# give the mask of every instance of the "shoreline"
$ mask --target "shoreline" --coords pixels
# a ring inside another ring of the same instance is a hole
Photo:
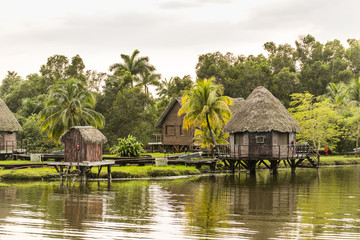
[[[192,166],[174,165],[170,165],[166,167],[158,167],[151,165],[147,165],[145,166],[129,166],[113,167],[112,177],[111,181],[151,180],[160,180],[185,178],[217,175],[226,174],[232,174],[231,170],[226,170],[220,165],[217,171],[211,172],[209,168],[203,167],[199,169]],[[60,177],[54,168],[44,167],[42,168],[10,169],[6,170],[0,168],[0,182],[19,181],[59,181]],[[347,157],[341,156],[328,156],[320,158],[320,164],[319,168],[330,167],[352,166],[360,165],[360,158]],[[100,178],[96,176],[96,168],[93,172],[92,170],[87,181],[108,181],[106,173],[100,174]],[[278,169],[281,170],[291,169],[282,162],[280,162]],[[264,165],[260,165],[255,170],[268,170]],[[79,180],[77,176],[69,176],[67,180]],[[244,169],[235,169],[237,173],[247,171]],[[304,168],[308,168],[309,164],[303,164]],[[297,169],[303,169],[300,165]]]

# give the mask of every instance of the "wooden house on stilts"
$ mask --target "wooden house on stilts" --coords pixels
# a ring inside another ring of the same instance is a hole
[[[20,131],[23,129],[22,128],[18,122],[13,114],[2,99],[0,97],[0,159],[5,158],[10,154],[12,154],[16,149],[17,151],[17,145],[16,132]]]
[[[178,152],[196,149],[198,147],[193,139],[194,137],[195,127],[190,127],[187,131],[183,127],[183,119],[185,115],[178,116],[178,112],[182,105],[180,96],[177,98],[173,99],[164,111],[158,120],[156,124],[156,128],[161,128],[161,142],[148,143],[152,147],[152,151],[156,146],[165,152]],[[245,102],[243,98],[233,98],[233,104],[229,107],[233,115],[241,106]]]
[[[164,111],[158,120],[156,124],[156,128],[161,128],[162,132],[161,137],[161,144],[160,142],[161,147],[164,152],[179,152],[187,150],[192,149],[194,141],[193,142],[194,131],[194,127],[187,130],[183,129],[183,121],[184,115],[178,117],[178,112],[181,107],[181,98],[179,97],[174,99],[173,99]]]
[[[286,166],[288,163],[293,172],[299,164],[305,160],[309,161],[314,168],[319,164],[312,159],[314,153],[309,145],[299,147],[296,143],[296,132],[301,131],[300,127],[296,121],[277,98],[275,98],[265,87],[257,87],[248,97],[246,100],[235,113],[223,130],[230,133],[230,145],[220,146],[219,158],[221,159],[233,169],[241,165],[247,169],[249,173],[255,173],[255,168],[257,164],[264,164],[273,173],[277,172],[278,164],[283,160]],[[271,163],[269,164],[263,160],[267,160]]]

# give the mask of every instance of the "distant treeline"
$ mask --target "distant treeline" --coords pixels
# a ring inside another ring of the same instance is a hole
[[[17,117],[24,130],[19,136],[27,140],[33,150],[39,151],[54,148],[54,143],[47,138],[46,133],[41,133],[41,124],[39,120],[39,112],[44,109],[49,97],[49,91],[55,84],[75,79],[81,81],[88,91],[96,95],[97,102],[94,110],[102,114],[105,118],[105,126],[102,131],[109,140],[108,147],[115,143],[117,138],[125,137],[131,134],[145,144],[152,141],[152,135],[161,131],[154,126],[157,120],[172,98],[181,96],[182,92],[190,88],[195,80],[188,75],[183,77],[175,76],[169,79],[163,79],[151,63],[149,57],[139,56],[139,51],[135,50],[131,55],[121,54],[119,63],[115,63],[109,67],[109,73],[101,73],[90,70],[85,71],[85,65],[79,54],[69,60],[66,56],[56,55],[49,57],[46,63],[40,67],[39,73],[34,73],[23,78],[14,71],[9,71],[7,75],[2,81],[0,88],[0,96]],[[308,35],[295,41],[295,48],[288,43],[277,45],[271,41],[264,44],[267,55],[247,56],[230,53],[223,54],[219,52],[203,54],[199,58],[196,68],[197,78],[206,78],[215,77],[216,81],[224,86],[225,95],[232,97],[247,97],[253,89],[260,85],[264,86],[268,89],[288,107],[291,100],[290,95],[307,91],[316,96],[324,94],[329,83],[349,83],[351,79],[358,78],[360,69],[360,40],[348,39],[349,47],[345,48],[338,40],[321,43],[315,40],[314,36]],[[147,88],[152,85],[157,87],[157,96],[152,95]]]

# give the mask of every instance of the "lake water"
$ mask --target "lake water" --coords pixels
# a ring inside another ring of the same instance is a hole
[[[58,182],[0,183],[0,239],[14,239],[18,240],[37,239],[184,239],[360,239],[360,166],[340,167],[321,168],[318,173],[313,169],[297,169],[296,175],[291,175],[290,170],[280,170],[278,176],[271,176],[269,171],[258,171],[256,176],[248,178],[244,172],[233,175],[210,176],[184,179],[147,181],[93,182],[83,185],[71,182],[62,185]]]

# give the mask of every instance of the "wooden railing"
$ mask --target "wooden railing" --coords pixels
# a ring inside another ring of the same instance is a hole
[[[303,159],[308,158],[312,156],[316,156],[319,162],[319,157],[315,150],[308,144],[302,144],[291,145],[257,145],[249,147],[249,145],[218,145],[214,150],[220,158],[238,159],[245,158],[259,158],[264,157],[280,159]]]
[[[15,150],[16,143],[13,141],[6,141],[4,142],[0,142],[0,151],[7,153],[12,152],[14,150]]]

